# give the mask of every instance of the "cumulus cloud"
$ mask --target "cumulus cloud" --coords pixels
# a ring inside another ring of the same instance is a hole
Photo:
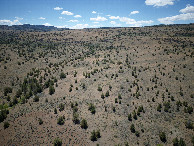
[[[121,17],[117,16],[110,16],[109,19],[119,19]]]
[[[79,15],[76,15],[73,17],[77,18],[81,18],[83,16]]]
[[[154,5],[152,6],[157,7],[169,5],[173,5],[175,0],[146,0],[145,3],[147,5]]]
[[[12,20],[0,20],[0,25],[21,25],[23,24],[18,21],[20,20],[15,19],[17,20],[10,21]]]
[[[158,19],[159,22],[165,24],[173,24],[175,20],[176,21],[185,20],[183,21],[188,20],[194,20],[194,13],[185,13],[187,14],[182,14],[169,17],[161,18]]]
[[[48,26],[54,26],[48,23],[44,23],[43,25]]]
[[[140,12],[138,11],[133,11],[129,14],[133,15],[131,14],[138,14]]]
[[[70,20],[67,22],[80,22],[77,20]]]
[[[122,17],[118,19],[122,22],[126,22],[124,23],[128,24],[138,27],[143,25],[144,24],[150,24],[154,22],[151,20],[145,20],[147,21],[143,20],[137,21],[134,19],[133,19],[126,17]]]
[[[64,11],[60,14],[67,15],[73,15],[73,13],[68,11]]]
[[[55,6],[54,10],[62,10],[64,8],[56,7]]]
[[[41,17],[38,19],[45,20],[47,18]]]
[[[78,24],[69,28],[74,29],[81,29],[89,27],[89,25],[87,24]]]
[[[104,17],[99,16],[95,18],[90,18],[91,21],[104,21],[108,20]]]
[[[159,22],[165,24],[173,24],[175,20],[176,21],[183,21],[190,20],[194,20],[194,6],[188,5],[187,4],[186,8],[180,10],[179,12],[184,14],[181,14],[173,16],[161,18],[158,19]]]
[[[93,15],[94,14],[98,13],[96,11],[92,11]]]
[[[194,6],[187,5],[186,8],[180,10],[179,12],[184,13],[193,13],[194,11]]]

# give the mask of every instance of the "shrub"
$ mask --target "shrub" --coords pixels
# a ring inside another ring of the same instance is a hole
[[[57,124],[62,125],[64,124],[64,117],[60,116],[57,121]]]
[[[112,108],[114,113],[115,111],[116,113],[116,108],[115,107]]]
[[[34,102],[38,102],[39,100],[39,98],[36,94],[33,100]]]
[[[43,123],[43,121],[40,117],[39,119],[39,125],[42,125]]]
[[[103,93],[101,95],[102,100],[103,99],[105,98],[105,97]]]
[[[118,97],[120,99],[122,99],[121,94],[119,92]]]
[[[185,124],[186,128],[191,129],[193,129],[193,125],[192,121],[189,120],[185,122]]]
[[[91,133],[91,138],[90,136],[91,141],[96,141],[97,139],[95,130],[94,129]]]
[[[51,84],[49,87],[49,93],[50,95],[54,94],[55,90],[53,86]]]
[[[62,72],[60,75],[60,79],[66,78],[66,75]]]
[[[128,120],[131,121],[132,121],[132,115],[130,113],[128,116]]]
[[[184,142],[183,138],[180,138],[179,142],[179,146],[186,146],[185,141]]]
[[[12,93],[12,88],[10,87],[5,87],[4,90],[4,96],[7,96],[8,93]]]
[[[185,142],[184,142],[183,138],[179,138],[181,139],[179,141],[178,138],[174,138],[176,139],[173,139],[173,146],[186,146]]]
[[[134,133],[135,133],[135,127],[133,123],[130,127],[131,132]]]
[[[57,114],[57,109],[55,107],[54,112],[54,114]]]
[[[8,128],[10,124],[8,122],[4,122],[4,129]]]
[[[140,135],[141,134],[137,131],[135,131],[135,134],[138,138]]]
[[[164,111],[167,112],[169,111],[170,107],[170,102],[165,102],[163,103],[164,107]]]
[[[55,138],[53,143],[54,145],[55,146],[62,146],[62,140],[58,138]]]
[[[166,141],[166,136],[165,132],[160,132],[159,135],[161,141],[165,143],[167,140]]]
[[[72,120],[75,124],[79,124],[80,120],[79,122],[79,117],[78,113],[73,113],[73,119]]]
[[[96,137],[99,138],[101,137],[100,132],[100,130],[97,130],[96,133]]]
[[[18,99],[22,94],[22,93],[21,89],[19,89],[16,91],[16,95],[15,95]]]
[[[134,110],[133,114],[133,118],[136,120],[137,120],[137,116],[135,110]]]
[[[7,117],[7,114],[10,112],[6,109],[2,109],[0,112],[0,123],[4,121]]]
[[[105,94],[106,98],[107,97],[109,96],[109,92],[108,90]]]
[[[95,114],[96,110],[95,111],[95,106],[93,104],[89,104],[89,106],[88,110],[90,110],[92,114]]]
[[[118,103],[118,99],[116,97],[115,99],[115,103]]]
[[[84,118],[81,122],[81,128],[86,129],[88,128],[87,122]]]
[[[160,104],[158,104],[157,109],[157,111],[161,112],[162,105]]]
[[[23,104],[27,101],[26,100],[25,96],[22,96],[21,99],[21,104]]]
[[[102,91],[102,87],[98,86],[98,90],[97,88],[98,91]]]
[[[64,110],[64,105],[65,104],[61,103],[59,105],[59,110],[60,112]]]
[[[12,101],[13,105],[16,105],[18,102],[17,98],[15,96],[13,99],[13,103]]]
[[[179,141],[177,137],[173,139],[173,146],[179,146]]]

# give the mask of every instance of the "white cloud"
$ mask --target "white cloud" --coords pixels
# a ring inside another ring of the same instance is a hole
[[[91,21],[104,21],[108,20],[104,17],[98,16],[95,18],[90,18]]]
[[[159,22],[165,24],[172,24],[175,22],[173,21],[187,20],[194,20],[194,13],[188,13],[186,14],[182,14],[169,17],[161,18],[158,19]]]
[[[147,5],[153,5],[155,7],[164,6],[169,5],[173,5],[175,0],[146,0],[145,3]]]
[[[89,27],[89,25],[87,24],[78,24],[69,28],[74,29],[81,29]]]
[[[81,18],[83,16],[79,15],[76,15],[73,17],[77,18]]]
[[[98,24],[100,22],[94,22],[92,23]]]
[[[8,20],[0,20],[0,25],[21,25],[23,24],[18,21],[20,20],[12,20],[14,21]]]
[[[129,14],[133,15],[131,14],[138,14],[140,12],[138,11],[133,11]]]
[[[96,11],[92,11],[93,15],[94,14],[98,13]]]
[[[56,7],[55,6],[54,10],[62,10],[64,8]]]
[[[117,26],[117,27],[122,25],[120,24],[119,24],[114,21],[110,21],[110,24],[114,25],[112,26]]]
[[[122,22],[126,22],[124,23],[128,24],[138,27],[143,25],[144,24],[150,24],[154,22],[151,20],[145,21],[143,20],[137,21],[134,19],[133,19],[126,17],[122,17],[118,19]]]
[[[194,6],[187,5],[186,8],[180,10],[179,12],[184,13],[193,13],[194,11]]]
[[[77,20],[70,20],[67,22],[80,22]]]
[[[68,26],[66,25],[62,26],[55,26],[58,28],[66,28]]]
[[[73,15],[73,13],[68,11],[64,11],[60,14],[67,15]]]
[[[54,26],[48,23],[44,23],[43,25],[48,26]]]
[[[17,17],[14,18],[17,20],[23,20],[23,18]]]
[[[109,19],[119,19],[121,17],[117,16],[110,16]]]
[[[38,19],[45,20],[47,18],[41,17]]]
[[[111,21],[110,24],[115,25],[117,23],[115,21]]]

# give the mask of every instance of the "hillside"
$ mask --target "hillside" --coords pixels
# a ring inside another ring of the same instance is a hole
[[[54,139],[58,138],[62,140],[63,145],[141,145],[150,146],[159,144],[166,145],[172,145],[176,143],[178,137],[178,142],[189,146],[194,145],[194,133],[193,129],[194,115],[193,111],[194,99],[194,24],[188,24],[186,25],[179,25],[121,28],[80,29],[76,30],[48,31],[45,32],[4,29],[0,29],[0,107],[1,111],[0,120],[0,143],[7,145],[53,145]]]

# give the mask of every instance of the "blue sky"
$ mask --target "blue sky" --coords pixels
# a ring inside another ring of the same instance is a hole
[[[22,24],[45,25],[51,25],[59,27],[78,28],[101,27],[121,27],[142,26],[162,24],[183,24],[194,23],[194,0],[0,0],[0,25],[18,25]]]

